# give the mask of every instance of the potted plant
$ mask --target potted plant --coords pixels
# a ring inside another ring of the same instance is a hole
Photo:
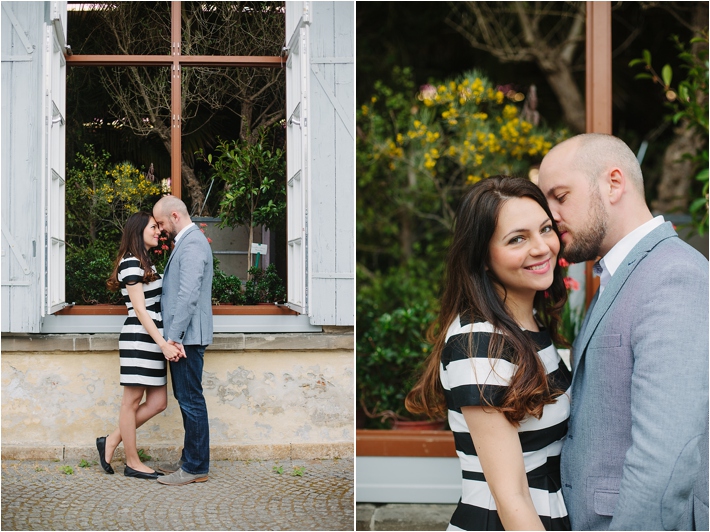
[[[376,318],[369,329],[365,331],[358,349],[357,372],[357,382],[360,407],[366,416],[372,420],[370,424],[380,428],[443,428],[445,424],[444,420],[434,420],[413,416],[404,408],[404,399],[416,380],[419,371],[430,350],[430,346],[424,338],[424,331],[435,316],[426,303],[419,303],[406,308],[398,308]]]
[[[285,159],[283,150],[268,146],[272,137],[267,130],[261,129],[253,143],[246,141],[229,141],[221,140],[216,149],[217,156],[208,155],[204,158],[212,168],[216,177],[224,182],[225,188],[220,205],[220,227],[243,225],[249,229],[248,250],[252,248],[254,227],[261,225],[270,229],[284,220],[286,203],[285,182]],[[248,253],[248,269],[252,269],[252,256]]]

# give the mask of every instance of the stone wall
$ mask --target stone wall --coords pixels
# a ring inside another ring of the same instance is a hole
[[[344,334],[225,334],[216,336],[214,345],[206,350],[203,383],[209,416],[212,459],[283,458],[326,458],[354,456],[354,379],[353,334]],[[119,381],[118,335],[50,335],[4,336],[2,341],[2,454],[4,459],[68,459],[72,457],[95,458],[95,438],[108,433],[117,427],[122,391]],[[168,378],[168,408],[137,430],[138,445],[157,459],[173,459],[182,444],[183,432],[181,415]]]

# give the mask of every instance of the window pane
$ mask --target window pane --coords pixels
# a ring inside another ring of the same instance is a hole
[[[170,2],[115,2],[113,3],[92,3],[68,4],[68,43],[75,54],[117,55],[170,55]]]
[[[279,56],[284,45],[284,2],[183,2],[182,55],[192,55]]]

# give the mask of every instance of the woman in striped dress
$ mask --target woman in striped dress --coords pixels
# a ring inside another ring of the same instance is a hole
[[[119,419],[119,426],[112,434],[97,439],[97,447],[102,467],[109,475],[114,473],[110,463],[115,450],[122,440],[126,459],[125,476],[150,479],[156,479],[159,474],[142,463],[138,456],[136,444],[136,429],[148,420],[165,409],[167,405],[166,380],[166,360],[175,360],[184,355],[177,347],[169,344],[163,337],[161,310],[162,279],[150,261],[149,250],[158,245],[160,233],[157,223],[149,213],[139,212],[130,216],[126,223],[113,273],[107,282],[108,287],[113,290],[120,288],[128,310],[128,316],[123,326],[119,339],[120,367],[120,384],[124,387]],[[146,401],[140,404],[145,393]]]
[[[467,192],[459,209],[448,259],[440,315],[432,331],[434,347],[421,377],[405,401],[409,411],[439,417],[447,412],[462,470],[462,496],[449,525],[449,530],[570,530],[570,525],[561,491],[559,457],[567,429],[571,375],[553,345],[567,344],[557,333],[560,312],[566,300],[566,290],[557,259],[561,247],[558,230],[541,190],[527,179],[497,176],[480,181]]]

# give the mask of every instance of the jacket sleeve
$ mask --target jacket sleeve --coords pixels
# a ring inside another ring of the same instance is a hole
[[[185,235],[185,240],[181,245],[180,255],[178,264],[170,266],[179,268],[179,281],[178,294],[174,306],[175,311],[166,338],[178,343],[182,343],[189,325],[198,307],[202,282],[208,262],[208,258],[205,254],[204,249],[198,239],[203,234],[199,233]]]
[[[699,474],[708,474],[700,469],[699,441],[708,435],[705,431],[708,413],[708,274],[707,263],[688,253],[679,253],[674,260],[659,261],[655,280],[649,283],[649,295],[639,298],[631,330],[631,339],[634,361],[631,386],[632,443],[625,456],[618,500],[610,530],[672,530],[687,529],[692,511],[692,490]]]

